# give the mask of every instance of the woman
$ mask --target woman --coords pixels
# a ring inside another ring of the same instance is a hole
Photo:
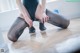
[[[44,31],[46,29],[44,25],[45,21],[46,22],[50,23],[54,25],[62,28],[65,29],[67,28],[69,24],[69,20],[65,19],[63,16],[56,14],[55,14],[48,10],[47,9],[45,13],[45,8],[46,0],[41,0],[41,4],[39,1],[40,0],[23,0],[23,3],[21,3],[21,0],[16,0],[16,2],[18,6],[21,13],[20,15],[10,29],[8,35],[8,37],[11,41],[16,42],[20,36],[23,32],[26,27],[30,28],[29,29],[29,32],[32,33],[36,32],[35,31],[35,28],[33,26],[33,21],[39,21],[40,22],[39,27],[41,31]]]

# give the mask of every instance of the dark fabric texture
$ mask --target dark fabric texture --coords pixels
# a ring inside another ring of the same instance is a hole
[[[32,20],[34,21],[35,19],[35,12],[38,4],[38,0],[23,0],[23,4],[28,11],[30,15]]]
[[[10,41],[11,39],[11,41],[16,42],[20,36],[23,32],[26,27],[28,27],[28,25],[25,21],[25,20],[19,17],[18,17],[13,24],[10,29],[8,33],[8,37]]]

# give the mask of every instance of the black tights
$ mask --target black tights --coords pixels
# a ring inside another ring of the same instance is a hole
[[[28,27],[28,25],[25,21],[25,20],[19,17],[18,17],[10,29],[8,33],[8,36],[9,40],[14,41],[12,42],[16,42],[20,36],[23,32],[26,27]],[[48,15],[50,19],[48,20],[49,21],[47,22],[51,24],[62,28],[65,29],[67,28],[70,22],[70,21],[63,17],[63,16],[56,14],[55,14],[48,10],[46,10],[46,14]]]

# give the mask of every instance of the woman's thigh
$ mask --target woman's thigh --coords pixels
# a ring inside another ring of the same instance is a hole
[[[26,22],[23,20],[25,19],[23,19],[19,17],[18,17],[11,27],[8,33],[8,38],[12,41],[17,41],[17,40],[22,33],[23,33],[24,29],[28,26]]]
[[[54,25],[62,28],[65,29],[69,26],[70,22],[70,20],[66,19],[67,18],[59,14],[56,14],[52,12],[47,9],[46,8],[46,13],[49,17],[48,23],[50,23]]]

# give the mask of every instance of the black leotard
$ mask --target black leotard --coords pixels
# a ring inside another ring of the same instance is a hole
[[[30,15],[32,20],[35,20],[35,12],[38,4],[38,0],[23,0],[23,4],[28,11]]]

